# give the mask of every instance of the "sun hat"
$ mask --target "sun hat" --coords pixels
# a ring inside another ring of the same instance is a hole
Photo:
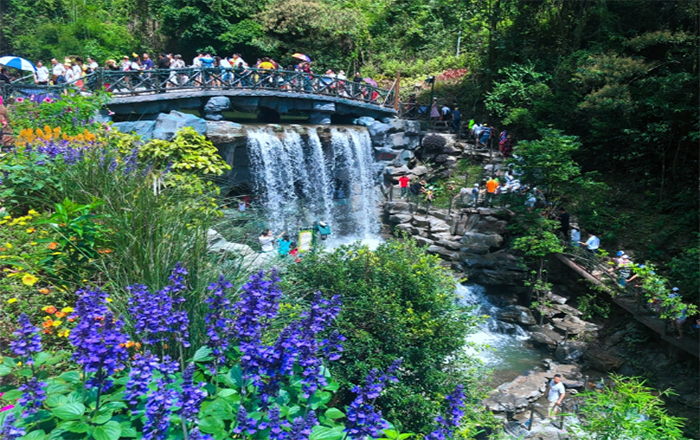
[[[480,184],[476,183],[475,182],[474,187],[479,187],[479,185]]]
[[[623,254],[622,257],[624,259],[628,259],[630,258],[627,254]]]
[[[619,257],[624,255],[624,252],[621,250],[617,252],[616,256],[618,256]]]

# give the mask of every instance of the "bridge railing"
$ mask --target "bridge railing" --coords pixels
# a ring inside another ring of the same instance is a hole
[[[191,92],[203,90],[266,90],[338,97],[385,107],[394,107],[394,89],[389,90],[362,83],[356,83],[351,80],[294,71],[258,69],[208,68],[189,68],[180,69],[156,69],[145,71],[113,71],[101,69],[72,82],[49,86],[21,83],[5,84],[2,88],[2,95],[6,98],[19,96],[26,97],[33,95],[60,94],[69,91],[88,93],[100,90],[108,91],[115,97],[119,97],[180,92]]]

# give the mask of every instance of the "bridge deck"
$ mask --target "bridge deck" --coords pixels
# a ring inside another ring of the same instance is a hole
[[[621,307],[631,314],[638,321],[655,332],[666,342],[695,356],[700,358],[700,341],[697,336],[685,332],[683,339],[677,339],[674,334],[667,333],[667,323],[647,310],[644,306],[630,297],[616,294],[598,278],[591,274],[582,267],[563,254],[556,254],[558,259],[577,273],[584,278],[599,286],[604,287],[611,297],[613,302]]]

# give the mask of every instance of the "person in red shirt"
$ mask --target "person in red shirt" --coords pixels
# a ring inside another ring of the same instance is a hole
[[[399,182],[401,190],[401,199],[405,199],[408,194],[409,185],[410,181],[409,177],[408,177],[404,175],[399,178]]]

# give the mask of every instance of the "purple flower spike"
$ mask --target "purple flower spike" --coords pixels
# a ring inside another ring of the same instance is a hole
[[[15,340],[10,342],[10,348],[17,356],[27,356],[28,358],[25,363],[28,365],[34,364],[30,353],[37,353],[42,351],[41,337],[39,333],[40,329],[32,325],[27,315],[23,313],[18,319],[19,329],[14,332]]]
[[[239,406],[236,422],[236,426],[233,430],[233,433],[237,434],[254,435],[257,431],[257,424],[256,420],[248,417],[248,413],[243,406]]]
[[[22,417],[28,417],[29,415],[36,414],[42,406],[44,401],[46,400],[46,394],[44,388],[48,385],[44,382],[40,381],[35,377],[33,377],[17,389],[23,392],[22,396],[16,402],[26,410],[22,413]]]
[[[124,398],[130,405],[134,406],[138,405],[140,398],[148,393],[149,389],[148,387],[153,376],[153,372],[158,369],[158,359],[148,351],[144,354],[136,354],[129,375],[129,380],[126,385],[126,389],[124,394]]]
[[[185,369],[182,375],[183,382],[182,387],[182,407],[180,411],[180,416],[184,419],[191,422],[196,421],[199,413],[201,404],[207,396],[207,393],[201,388],[207,384],[203,381],[197,385],[194,384],[193,380],[195,369],[194,363],[190,363]]]
[[[17,421],[16,417],[14,413],[9,413],[6,417],[2,427],[0,427],[0,437],[4,440],[16,440],[25,435],[25,431],[24,428],[16,427],[15,422]]]
[[[460,422],[464,414],[463,408],[465,404],[464,402],[465,398],[463,385],[460,384],[456,387],[454,392],[446,397],[449,408],[449,414],[447,419],[441,416],[438,416],[434,419],[437,425],[437,429],[428,435],[426,439],[433,440],[443,440],[446,438],[452,438],[454,431],[460,426]]]
[[[365,380],[365,386],[361,387],[355,386],[352,391],[357,394],[355,400],[347,408],[347,421],[345,430],[348,434],[349,438],[355,440],[365,440],[367,437],[374,438],[381,436],[381,430],[385,429],[389,426],[387,422],[382,419],[382,413],[374,409],[374,400],[378,398],[388,382],[396,382],[399,380],[394,376],[403,360],[397,358],[387,370],[387,374],[381,373],[375,368],[368,375]]]
[[[225,358],[225,354],[229,346],[229,340],[232,322],[231,315],[231,305],[226,292],[234,286],[221,275],[216,283],[209,284],[208,289],[213,292],[205,301],[209,306],[209,312],[205,315],[206,331],[208,339],[208,345],[219,362],[224,362]]]

